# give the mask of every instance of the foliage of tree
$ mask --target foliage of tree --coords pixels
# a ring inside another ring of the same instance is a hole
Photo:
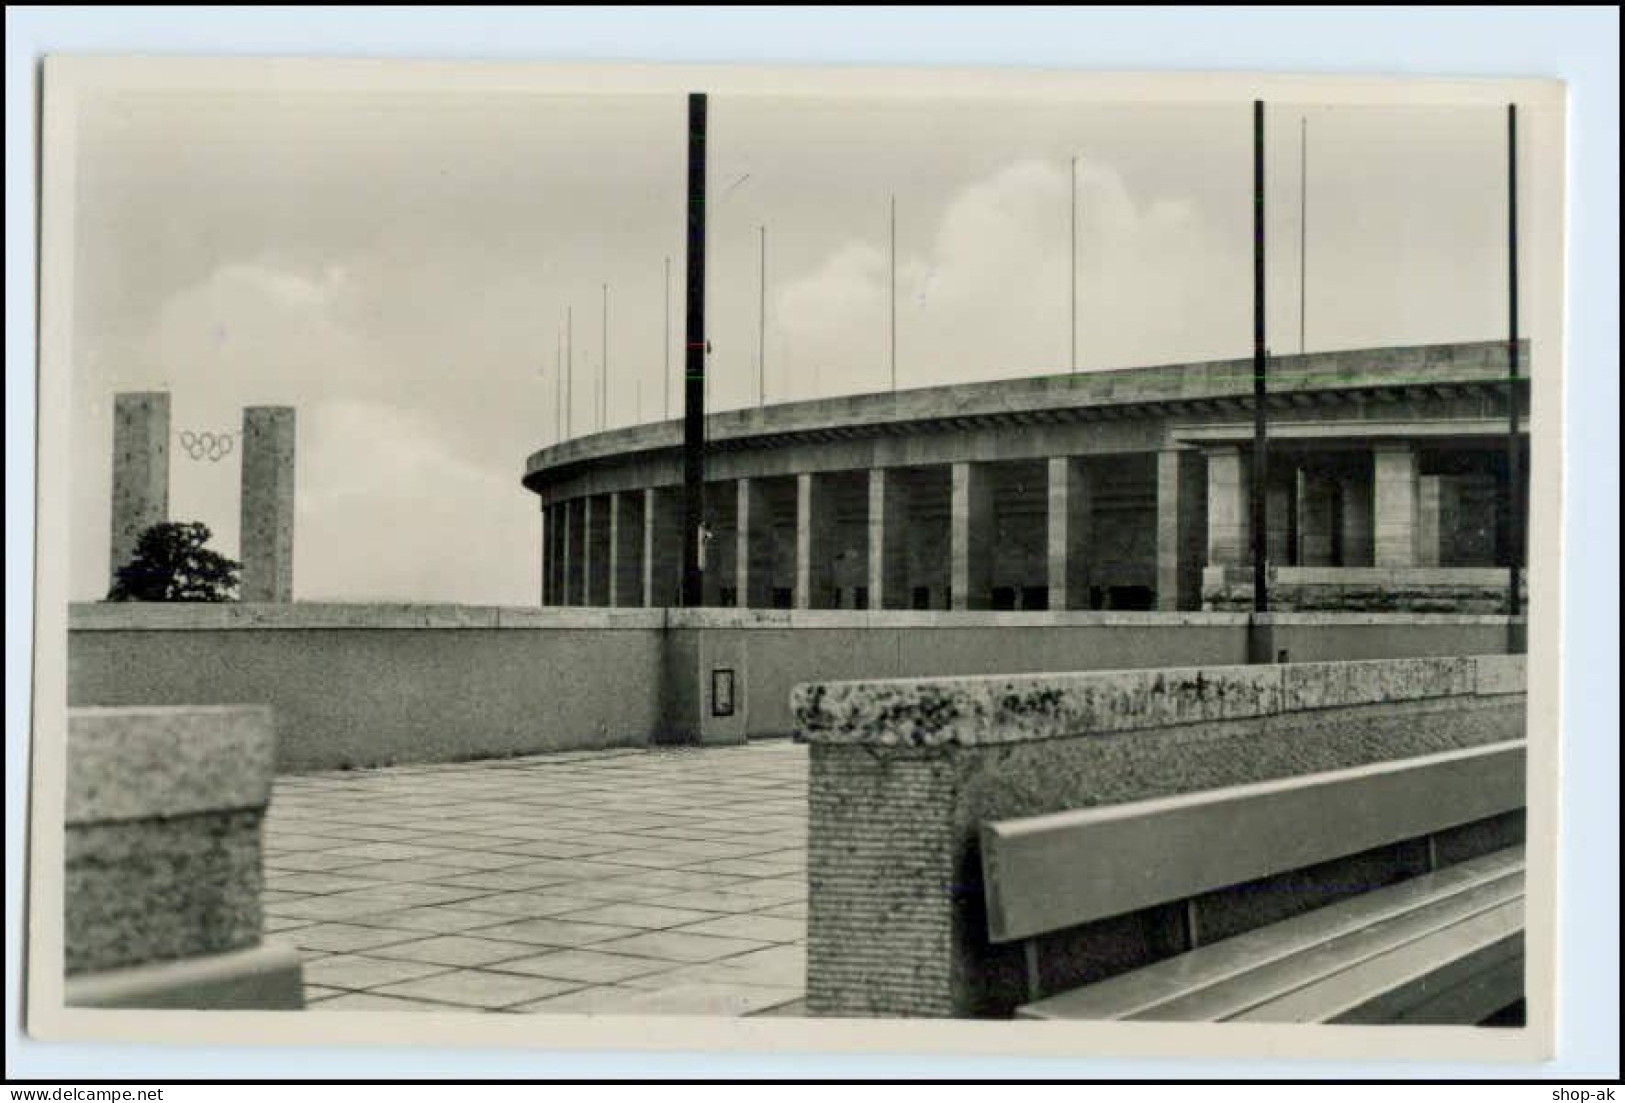
[[[164,522],[149,527],[140,536],[135,553],[130,562],[118,569],[115,582],[107,597],[109,601],[185,602],[222,602],[236,600],[241,564],[205,547],[212,534],[207,526],[198,522]]]

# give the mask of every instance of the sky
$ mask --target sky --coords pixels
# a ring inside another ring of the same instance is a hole
[[[537,603],[540,524],[536,498],[519,485],[526,456],[556,439],[680,414],[686,107],[683,96],[496,92],[243,92],[119,91],[86,96],[77,125],[71,439],[71,597],[91,601],[106,592],[112,395],[127,390],[169,390],[175,431],[235,431],[244,405],[293,405],[298,414],[295,591],[297,600]],[[711,98],[708,306],[712,409],[886,389],[890,378],[891,210],[895,202],[896,374],[901,388],[1085,370],[1251,355],[1251,103],[1115,105],[1036,100],[734,97]],[[1267,125],[1268,333],[1274,352],[1315,350],[1499,338],[1505,331],[1505,115],[1499,108],[1271,105]],[[238,462],[190,459],[173,441],[170,518],[206,522],[220,551],[238,555]]]

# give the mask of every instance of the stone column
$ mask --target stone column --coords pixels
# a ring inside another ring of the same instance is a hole
[[[908,591],[908,544],[911,525],[911,496],[906,470],[898,468],[874,468],[869,471],[869,552],[868,565],[869,609],[905,609],[910,607],[910,595]]]
[[[243,411],[240,506],[241,599],[246,602],[292,602],[296,421],[292,407],[249,407]]]
[[[575,499],[561,504],[564,517],[564,542],[563,571],[564,577],[563,604],[573,606],[584,605],[584,541],[583,525],[585,509],[583,499]]]
[[[610,498],[610,534],[609,605],[621,607],[641,605],[643,598],[643,568],[645,511],[642,491],[615,492]]]
[[[771,509],[766,486],[761,479],[742,478],[737,483],[736,575],[741,607],[763,609],[772,606],[773,533]]]
[[[1089,609],[1089,570],[1092,558],[1093,488],[1083,460],[1073,457],[1053,457],[1048,460],[1047,565],[1048,604],[1051,610]]]
[[[610,498],[607,494],[586,497],[584,533],[586,538],[586,552],[584,556],[586,590],[584,603],[591,606],[608,606],[610,597],[611,557]]]
[[[1296,499],[1295,474],[1290,469],[1283,471],[1272,471],[1266,489],[1267,536],[1266,561],[1272,567],[1293,566],[1296,562],[1296,536],[1295,511]]]
[[[168,521],[170,398],[166,391],[116,394],[114,403],[112,496],[111,503],[110,583],[117,583],[117,571],[133,557],[141,534],[150,526]]]
[[[1418,482],[1416,453],[1410,443],[1380,443],[1374,450],[1374,565],[1378,567],[1414,567],[1417,561]]]
[[[1252,531],[1250,498],[1251,459],[1237,447],[1216,447],[1207,452],[1207,489],[1208,565],[1219,567],[1242,568],[1250,566]]]
[[[1369,470],[1345,474],[1340,480],[1341,567],[1371,567],[1374,561],[1372,477]]]
[[[1434,475],[1417,478],[1416,557],[1416,565],[1423,567],[1440,567],[1445,559],[1443,544],[1445,533],[1443,519],[1448,507],[1446,503],[1450,488],[1448,477]]]
[[[540,508],[542,523],[542,530],[540,546],[540,572],[541,576],[540,595],[540,604],[545,607],[551,604],[551,572],[554,560],[551,546],[554,530],[549,509],[544,503]]]
[[[1336,484],[1329,476],[1310,467],[1300,467],[1297,472],[1298,564],[1307,567],[1328,567],[1334,565],[1334,536],[1337,519],[1335,515]]]
[[[834,499],[826,479],[813,473],[801,473],[797,478],[796,571],[793,606],[802,609],[830,608],[833,603],[833,556],[837,533]]]
[[[1200,610],[1203,546],[1207,533],[1206,478],[1200,453],[1187,449],[1165,449],[1158,452],[1157,473],[1157,573],[1156,604],[1159,611]]]
[[[956,610],[985,609],[991,606],[992,542],[994,522],[992,471],[984,464],[962,462],[952,465],[950,536],[950,583],[952,594],[951,607]]]
[[[644,605],[648,607],[666,607],[679,605],[680,569],[683,539],[680,488],[656,487],[644,491]]]

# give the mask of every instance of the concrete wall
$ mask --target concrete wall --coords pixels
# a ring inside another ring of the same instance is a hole
[[[278,769],[285,772],[409,762],[429,762],[669,741],[722,742],[792,733],[791,690],[801,682],[850,678],[912,677],[1236,664],[1248,659],[1248,618],[1240,614],[663,609],[499,609],[484,607],[349,605],[132,605],[99,603],[73,606],[69,622],[69,705],[270,704],[279,722]],[[1491,653],[1506,650],[1507,617],[1324,614],[1274,614],[1272,654],[1284,648],[1290,661]],[[735,715],[712,716],[707,693],[716,666],[735,671]]]
[[[1114,804],[1329,770],[1520,738],[1526,722],[1523,658],[1493,656],[1002,677],[819,683],[796,690],[796,721],[810,742],[808,1010],[812,1015],[903,1017],[1005,1016],[1026,997],[1022,946],[988,942],[978,832],[985,821]],[[1190,903],[1207,938],[1224,938],[1426,869],[1430,855],[1443,866],[1516,843],[1522,836],[1522,816],[1514,813],[1365,852],[1203,896]],[[1176,903],[1055,932],[1040,939],[1045,990],[1053,992],[1123,972],[1179,952],[1181,907]]]
[[[409,762],[432,762],[650,742],[660,714],[660,611],[501,610],[471,607],[328,606],[295,604],[198,606],[76,606],[70,614],[68,693],[70,705],[270,704],[278,722],[277,770],[285,772]]]

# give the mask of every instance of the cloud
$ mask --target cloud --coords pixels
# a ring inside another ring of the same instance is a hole
[[[448,448],[443,431],[421,413],[379,402],[342,400],[318,403],[302,412],[296,517],[296,587],[301,600],[431,600],[478,603],[525,604],[537,601],[539,514],[512,470],[480,465]]]
[[[962,189],[944,207],[923,248],[897,258],[897,339],[901,387],[1066,371],[1070,360],[1070,166],[1030,158],[1010,165]],[[1112,167],[1080,161],[1078,180],[1078,309],[1080,361],[1090,369],[1241,353],[1246,316],[1232,251],[1200,217],[1194,203],[1181,197],[1135,197]],[[812,272],[785,285],[773,299],[773,328],[780,333],[805,391],[816,376],[823,391],[872,389],[887,376],[890,298],[888,257],[870,243],[852,240],[837,244]]]

